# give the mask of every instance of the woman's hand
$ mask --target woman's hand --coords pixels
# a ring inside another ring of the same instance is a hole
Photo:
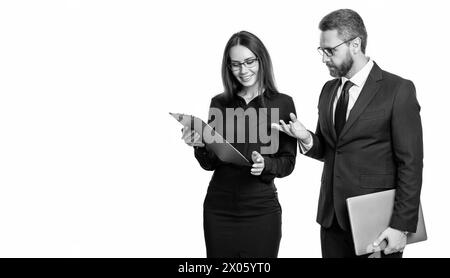
[[[255,151],[253,151],[252,154],[252,161],[255,163],[252,165],[251,174],[254,175],[261,175],[265,165],[264,164],[264,159],[262,155]]]
[[[185,127],[182,130],[182,138],[185,142],[188,145],[194,147],[203,147],[206,145],[202,142],[200,134],[194,130],[189,129],[191,128]]]

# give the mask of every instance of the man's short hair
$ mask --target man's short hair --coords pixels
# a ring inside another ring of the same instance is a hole
[[[339,9],[328,14],[320,21],[319,26],[320,31],[337,30],[340,38],[345,41],[357,37],[361,38],[361,51],[365,53],[367,42],[367,32],[363,21],[359,14],[354,11],[350,9]]]

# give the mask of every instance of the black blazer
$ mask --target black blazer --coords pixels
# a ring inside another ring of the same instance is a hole
[[[241,185],[240,191],[251,190],[251,186],[260,183],[273,184],[275,178],[281,178],[287,176],[294,170],[297,150],[297,143],[296,139],[281,132],[279,134],[279,146],[275,153],[271,154],[263,154],[265,166],[261,176],[254,176],[250,174],[251,166],[237,166],[220,161],[214,153],[206,148],[195,148],[195,156],[202,168],[206,170],[215,171],[210,183],[210,187],[218,188],[219,187],[223,190],[231,190],[231,185]],[[244,110],[251,108],[258,110],[260,108],[267,108],[267,118],[266,126],[254,126],[248,123],[242,127],[234,125],[234,132],[237,133],[238,128],[245,128],[246,139],[245,143],[231,143],[239,151],[253,164],[251,157],[253,151],[261,152],[261,146],[270,146],[270,143],[262,143],[258,138],[258,142],[250,143],[249,138],[250,129],[256,129],[267,128],[267,133],[276,131],[271,128],[271,109],[274,108],[278,110],[280,119],[289,122],[289,112],[295,113],[295,106],[292,98],[288,95],[276,92],[265,92],[264,94],[257,97],[247,104],[245,102],[243,98],[236,96],[230,99],[223,93],[212,98],[210,108],[216,108],[220,110],[224,116],[220,130],[223,137],[227,138],[227,123],[226,110],[230,108],[235,109],[241,108]],[[212,122],[211,115],[208,115],[208,123]],[[262,188],[268,188],[267,185],[261,185]],[[257,112],[258,120],[261,115]],[[263,104],[260,102],[264,99]]]
[[[333,114],[332,109],[333,101],[339,85],[339,79],[328,81],[324,86],[321,93],[318,106],[319,113],[316,133],[311,133],[313,137],[313,147],[305,154],[324,162],[317,216],[317,222],[324,227],[331,227],[334,212],[339,224],[345,230],[349,230],[349,223],[346,198],[396,188],[396,193],[393,214],[389,225],[393,228],[415,233],[418,217],[418,210],[422,180],[423,154],[422,128],[420,114],[420,107],[416,97],[414,84],[410,81],[382,70],[375,63],[338,139],[333,124]]]

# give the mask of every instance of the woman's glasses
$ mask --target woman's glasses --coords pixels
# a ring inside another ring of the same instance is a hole
[[[257,64],[258,58],[254,57],[255,58],[248,58],[246,59],[242,62],[235,61],[231,61],[228,66],[233,71],[238,71],[240,70],[242,65],[246,67],[247,68],[252,68],[256,66]]]

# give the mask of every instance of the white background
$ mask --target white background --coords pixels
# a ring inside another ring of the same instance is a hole
[[[180,126],[167,112],[185,112],[206,118],[210,99],[222,91],[220,69],[223,49],[230,36],[241,29],[253,32],[264,42],[272,57],[276,81],[280,91],[293,96],[299,117],[308,128],[315,129],[317,117],[317,102],[321,87],[330,77],[316,50],[319,43],[318,23],[323,16],[337,8],[353,8],[363,17],[369,35],[367,53],[381,68],[411,80],[415,83],[422,112],[425,151],[422,200],[430,240],[406,247],[405,257],[448,257],[449,200],[448,127],[448,70],[449,60],[448,11],[444,1],[318,1],[305,3],[301,1],[199,1],[1,1],[0,10],[0,257],[202,257],[206,255],[203,236],[202,207],[211,173],[201,169],[193,155],[193,151],[180,140]],[[278,257],[320,257],[319,226],[315,221],[322,163],[298,154],[296,168],[289,177],[276,180],[283,212],[283,234]]]

